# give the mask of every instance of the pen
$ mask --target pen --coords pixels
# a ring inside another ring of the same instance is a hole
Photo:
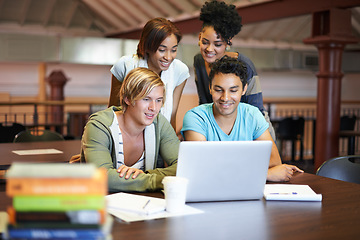
[[[144,210],[149,203],[150,203],[150,198],[145,204],[143,207]]]
[[[271,193],[269,194],[276,195],[295,195],[298,193],[296,192],[292,192],[290,193]]]

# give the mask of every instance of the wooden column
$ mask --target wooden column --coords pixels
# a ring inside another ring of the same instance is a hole
[[[64,87],[68,79],[61,70],[57,71],[53,71],[47,79],[47,80],[50,85],[50,100],[59,101],[63,101],[64,99]],[[62,105],[54,105],[50,107],[51,111],[52,118],[52,123],[55,125],[60,125],[64,123],[64,106]],[[56,131],[62,134],[62,132],[63,134],[62,127],[57,126],[59,127],[55,127]]]
[[[303,42],[307,44],[313,44],[318,48],[319,56],[319,71],[317,74],[318,81],[317,92],[317,111],[314,164],[315,170],[324,162],[330,158],[338,156],[339,152],[339,136],[341,97],[341,81],[343,74],[341,70],[342,56],[343,51],[346,44],[357,42],[351,33],[351,11],[344,9],[332,9],[328,11],[314,13],[313,16],[312,36]]]
[[[46,76],[46,63],[42,63],[44,62],[40,63],[39,62],[38,69],[38,78],[39,88],[38,97],[38,101],[46,101],[47,96],[46,95],[46,82],[45,84]]]

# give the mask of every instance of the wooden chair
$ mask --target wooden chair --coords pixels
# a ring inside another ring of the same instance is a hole
[[[56,132],[48,130],[26,130],[17,134],[14,139],[14,142],[32,142],[51,141],[63,141],[64,139],[64,137],[60,134]]]
[[[26,130],[25,126],[24,126],[21,124],[14,122],[8,122],[4,123],[0,123],[0,143],[9,143],[13,142],[15,136],[20,132]]]

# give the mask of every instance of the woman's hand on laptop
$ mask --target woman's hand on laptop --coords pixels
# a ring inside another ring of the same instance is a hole
[[[118,174],[119,172],[119,177],[124,177],[125,175],[125,179],[129,179],[131,175],[132,174],[133,174],[132,178],[134,179],[141,173],[145,173],[141,170],[136,168],[132,168],[125,165],[121,165],[117,170]]]
[[[292,178],[294,172],[304,172],[304,171],[293,165],[283,164],[280,165],[279,165],[269,168],[267,176],[267,181],[277,182],[288,181]]]

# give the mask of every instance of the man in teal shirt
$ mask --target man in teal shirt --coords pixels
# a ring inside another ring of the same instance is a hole
[[[236,59],[226,56],[212,64],[210,75],[210,92],[213,99],[213,103],[200,105],[187,112],[183,121],[183,127],[181,131],[186,141],[242,141],[265,140],[272,141],[273,143],[268,172],[267,180],[272,181],[289,181],[295,171],[304,172],[294,165],[281,164],[281,161],[278,150],[268,130],[269,126],[262,114],[257,108],[245,103],[240,103],[241,96],[245,93],[247,88],[246,77],[246,65]]]

